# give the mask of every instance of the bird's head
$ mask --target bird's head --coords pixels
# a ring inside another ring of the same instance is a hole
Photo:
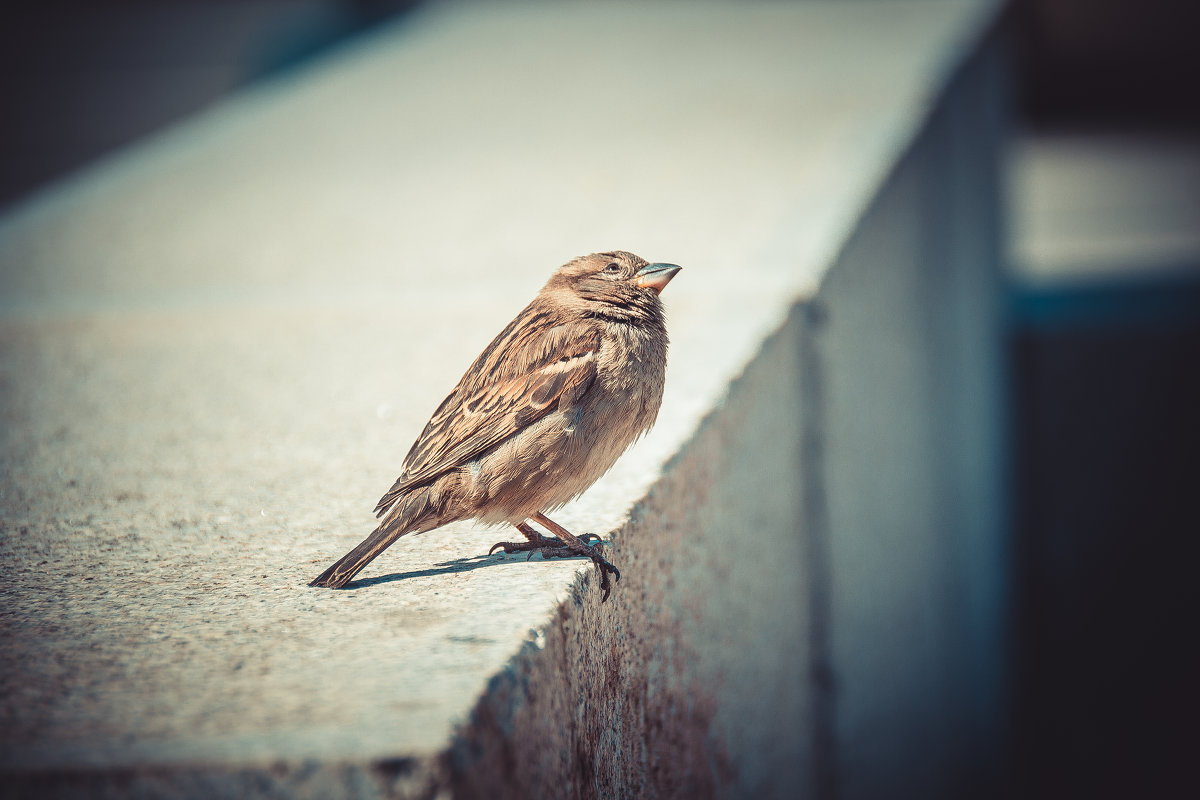
[[[652,263],[624,250],[592,254],[574,259],[558,269],[547,284],[546,289],[557,292],[569,292],[574,298],[601,315],[623,318],[651,316],[661,318],[660,292],[682,268],[673,264]]]

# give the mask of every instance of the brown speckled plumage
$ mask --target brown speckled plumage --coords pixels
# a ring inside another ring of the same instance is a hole
[[[311,585],[339,588],[402,535],[427,531],[454,521],[474,518],[488,524],[511,523],[528,541],[497,543],[507,552],[540,551],[546,556],[584,555],[599,567],[605,599],[609,591],[608,575],[620,573],[601,556],[600,545],[581,541],[544,516],[588,489],[656,419],[663,392],[668,341],[659,293],[680,268],[673,265],[651,264],[631,253],[616,251],[580,257],[558,269],[531,303],[491,342],[432,416],[405,459],[400,476],[375,507],[382,523],[367,539],[314,580]],[[549,528],[559,538],[545,538],[527,523],[532,519]]]

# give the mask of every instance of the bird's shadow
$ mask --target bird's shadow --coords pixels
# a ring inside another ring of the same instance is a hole
[[[399,573],[394,573],[352,581],[341,589],[352,590],[387,583],[410,579],[470,571],[481,568],[496,566],[516,561],[527,561],[527,555],[523,553],[509,555],[501,553],[489,555],[481,555],[453,560],[436,564],[433,568]],[[546,560],[539,557],[531,560]]]

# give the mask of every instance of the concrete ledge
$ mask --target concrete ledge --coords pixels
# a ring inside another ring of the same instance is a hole
[[[16,795],[429,796],[443,790],[466,796],[870,795],[882,785],[930,796],[977,785],[997,742],[1001,610],[994,284],[998,259],[994,171],[1003,67],[988,40],[994,3],[920,2],[772,5],[439,6],[306,73],[259,89],[41,196],[0,221],[3,563],[14,578],[1,589],[3,778]],[[584,565],[482,556],[497,534],[465,526],[399,542],[348,592],[309,590],[303,583],[370,529],[369,511],[422,423],[468,362],[563,259],[615,246],[687,266],[667,297],[674,348],[660,425],[560,520],[578,531],[610,532],[624,579],[603,608]]]
[[[543,650],[529,648],[490,687],[451,751],[452,787],[464,796],[705,797],[1005,797],[1005,509],[1000,267],[1004,259],[997,210],[1005,74],[1001,52],[994,42],[967,63],[916,140],[887,178],[814,295],[794,306],[615,537],[632,577],[611,609],[575,600],[548,627]]]

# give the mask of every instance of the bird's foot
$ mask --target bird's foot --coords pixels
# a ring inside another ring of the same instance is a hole
[[[602,602],[607,600],[611,592],[610,573],[619,582],[621,571],[603,557],[603,543],[599,536],[591,533],[578,538],[578,548],[571,544],[565,544],[559,539],[545,537],[525,543],[500,542],[493,546],[493,550],[502,546],[506,553],[530,551],[530,558],[534,552],[540,552],[544,558],[566,558],[580,556],[588,558],[594,563],[600,573],[601,578]],[[593,539],[595,544],[589,544]]]
[[[590,553],[575,552],[568,544],[557,538],[538,535],[537,539],[531,539],[524,542],[498,542],[489,549],[488,555],[492,554],[498,549],[503,549],[504,554],[513,554],[523,552],[529,552],[527,560],[535,553],[541,553],[544,558],[559,558],[585,555],[591,558]],[[593,539],[597,544],[593,546],[599,549],[602,545],[601,536],[589,533],[579,538],[585,545]]]
[[[603,557],[602,544],[599,537],[594,534],[588,534],[582,537],[577,537],[539,511],[531,517],[566,543],[563,549],[568,552],[562,555],[572,554],[588,557],[599,570],[601,578],[602,602],[607,600],[611,591],[610,574],[614,575],[618,582],[620,578],[620,571]],[[537,540],[541,535],[533,529],[525,522],[515,526],[531,541]],[[592,539],[596,539],[595,545],[587,543]]]
[[[607,600],[611,591],[610,574],[620,581],[620,571],[603,557],[603,543],[600,536],[592,533],[577,537],[540,513],[534,517],[550,530],[558,534],[558,538],[546,537],[525,522],[513,525],[526,537],[527,542],[498,542],[489,549],[489,556],[499,548],[507,554],[529,552],[528,560],[536,552],[541,553],[544,558],[567,558],[577,556],[587,557],[595,564],[601,575],[602,602]]]

